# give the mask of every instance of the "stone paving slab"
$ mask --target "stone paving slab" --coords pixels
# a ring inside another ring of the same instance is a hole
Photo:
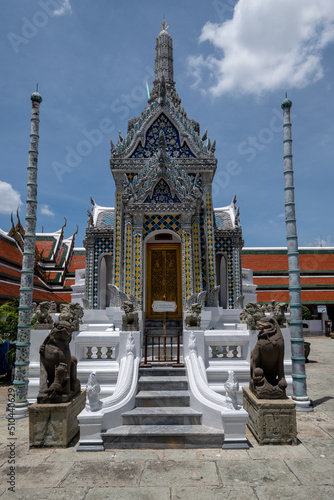
[[[178,462],[172,461],[163,461],[159,462],[147,462],[141,478],[140,485],[145,486],[153,485],[160,486],[167,486],[220,485],[215,463],[213,462],[205,462],[183,461],[181,466]]]
[[[1,500],[41,500],[84,500],[86,497],[88,489],[86,488],[80,488],[68,490],[61,489],[57,487],[58,488],[32,489],[28,489],[24,488],[16,489],[15,492],[6,492],[4,495],[0,496]]]
[[[52,488],[59,486],[61,482],[69,471],[72,465],[71,463],[61,463],[53,464],[51,471],[49,465],[40,461],[38,464],[34,464],[30,466],[26,465],[24,466],[18,465],[16,469],[16,489],[30,489],[43,488],[47,487]]]
[[[281,486],[278,490],[272,487],[264,486],[260,486],[255,488],[258,500],[306,500],[310,499],[315,500],[333,500],[334,496],[334,487],[328,486],[311,487],[309,486],[290,487]]]
[[[213,449],[203,449],[181,450],[164,450],[163,460],[174,460],[178,461],[183,460],[213,460],[215,461],[223,459],[232,460],[244,460],[249,459],[249,454],[248,456],[247,450],[225,450],[217,448]]]
[[[123,487],[115,487],[111,488],[95,488],[89,492],[85,498],[85,500],[99,500],[103,499],[132,500],[170,500],[170,489],[166,487],[143,487],[139,488]]]
[[[217,462],[223,485],[241,485],[256,486],[270,483],[276,485],[276,488],[286,484],[293,485],[300,484],[299,480],[295,476],[284,462],[277,460],[259,460],[237,461],[224,461]]]
[[[255,460],[272,459],[297,458],[303,458],[311,460],[313,457],[312,453],[304,446],[304,442],[296,445],[267,446],[256,447],[248,449],[248,456]]]
[[[62,482],[61,487],[66,488],[76,488],[78,485],[92,488],[111,486],[122,486],[126,485],[131,486],[138,486],[144,467],[145,461],[105,462],[97,461],[95,462],[77,462],[73,464]],[[54,466],[59,464],[52,464],[52,471]]]
[[[334,459],[334,440],[324,440],[310,439],[308,440],[304,440],[303,443],[307,450],[316,458],[323,458]],[[290,458],[295,458],[293,457],[287,457]],[[333,473],[334,475],[334,470]]]
[[[289,468],[303,485],[334,485],[334,459],[315,459],[315,458],[309,461],[297,459],[285,459],[285,462]]]
[[[257,497],[251,487],[240,487],[235,488],[229,487],[221,487],[182,487],[172,488],[171,500],[257,500]],[[268,500],[268,496],[266,500]]]

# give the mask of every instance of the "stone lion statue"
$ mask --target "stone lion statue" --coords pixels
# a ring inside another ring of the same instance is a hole
[[[287,383],[284,376],[284,340],[276,318],[264,318],[258,321],[256,326],[260,330],[257,343],[251,353],[250,390],[260,399],[287,399],[286,392]]]
[[[125,315],[124,313],[122,316],[122,331],[138,331],[139,329],[139,323],[138,312],[134,310],[134,304],[130,301],[124,301],[122,305],[124,310]]]
[[[185,320],[186,326],[187,328],[191,328],[195,327],[196,328],[200,328],[201,324],[201,312],[202,308],[201,304],[197,303],[193,303],[190,307],[186,315]]]
[[[53,326],[53,322],[52,318],[49,313],[50,302],[46,301],[43,301],[38,304],[35,310],[35,314],[36,320],[35,327],[40,327],[42,324],[46,329],[49,325]]]
[[[78,303],[64,303],[60,305],[60,310],[59,321],[67,321],[71,326],[73,331],[78,330],[81,322],[82,324],[82,318],[84,314],[83,309]]]
[[[257,328],[256,325],[259,320],[265,316],[262,306],[256,303],[250,302],[248,302],[240,314],[240,323],[245,323],[247,324],[247,328],[251,330],[255,330]]]
[[[61,403],[71,401],[75,395],[79,393],[81,389],[80,383],[77,377],[77,359],[71,355],[69,345],[71,341],[72,333],[72,329],[71,324],[65,321],[57,321],[52,329],[40,347],[40,382],[39,393],[37,399],[37,403]]]

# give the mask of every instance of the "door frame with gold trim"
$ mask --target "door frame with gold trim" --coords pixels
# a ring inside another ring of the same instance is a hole
[[[171,250],[176,250],[176,268],[175,275],[177,282],[176,281],[177,298],[176,296],[177,309],[175,313],[168,313],[168,318],[173,319],[182,319],[182,280],[181,257],[181,243],[175,242],[171,243],[146,243],[146,251],[145,292],[146,318],[151,319],[163,319],[163,313],[157,313],[152,310],[152,305],[154,300],[170,300],[170,298],[164,296],[164,288],[166,285],[162,283],[163,288],[159,297],[152,297],[151,276],[152,278],[152,252],[155,250],[160,250],[164,251]]]

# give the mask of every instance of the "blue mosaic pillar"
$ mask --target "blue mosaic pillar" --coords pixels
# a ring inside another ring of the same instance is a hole
[[[300,282],[299,256],[294,195],[294,176],[292,156],[292,137],[291,130],[290,111],[292,104],[291,99],[285,98],[281,105],[283,112],[284,157],[285,210],[287,241],[287,249],[289,269],[289,284],[290,312],[291,316],[290,323],[291,332],[292,366],[293,392],[292,399],[296,401],[296,407],[297,411],[313,411],[310,400],[307,395],[304,350],[304,345],[302,319],[301,289]]]
[[[191,215],[186,213],[181,214],[182,234],[182,270],[183,292],[183,305],[187,301],[194,292],[193,289],[193,274],[192,269],[193,253],[192,248],[191,219]]]
[[[206,223],[206,247],[207,269],[207,289],[212,290],[216,285],[215,255],[214,227],[213,222],[213,211],[211,189],[211,185],[204,190],[204,211]]]
[[[193,255],[193,265],[194,287],[194,293],[199,294],[203,289],[202,279],[201,256],[201,251],[200,228],[200,222],[198,218],[193,221],[192,228]]]
[[[134,260],[133,265],[134,272],[133,285],[133,292],[137,299],[139,305],[139,309],[144,310],[143,303],[143,247],[144,218],[143,214],[133,214],[133,235],[132,239],[133,257]]]
[[[121,253],[122,251],[122,229],[121,200],[122,198],[120,189],[117,188],[115,198],[115,220],[114,243],[114,250],[113,283],[117,287],[121,288],[122,284],[121,281],[122,259]]]
[[[88,300],[90,309],[93,309],[93,294],[94,272],[94,239],[90,237],[89,241],[85,240],[86,252],[86,260],[85,283],[85,291],[86,299]]]
[[[130,217],[126,216],[124,231],[124,252],[125,256],[124,261],[124,275],[123,279],[124,285],[124,292],[129,296],[132,292],[133,271],[132,262],[133,261],[132,254],[132,223]]]
[[[13,413],[14,418],[18,419],[23,418],[28,416],[28,405],[29,361],[32,308],[35,254],[37,209],[37,182],[38,160],[39,128],[39,109],[42,98],[36,90],[31,96],[32,105],[31,118],[31,125],[28,173],[24,247],[21,276],[20,298],[18,312],[18,327],[16,348],[15,377],[13,383],[15,390],[15,409]]]

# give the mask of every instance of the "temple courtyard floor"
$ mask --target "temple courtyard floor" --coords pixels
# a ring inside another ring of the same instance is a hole
[[[60,499],[91,500],[96,499],[167,500],[219,500],[237,500],[334,499],[334,340],[326,337],[309,337],[305,340],[311,342],[310,362],[306,364],[308,395],[313,400],[314,412],[297,413],[298,444],[294,446],[259,446],[252,435],[248,434],[250,445],[248,450],[198,449],[139,450],[109,450],[105,452],[76,452],[78,443],[66,449],[29,449],[28,430],[28,418],[16,421],[15,440],[9,435],[5,407],[10,386],[2,384],[0,390],[1,417],[0,422],[0,439],[2,444],[0,455],[0,499]],[[15,453],[15,492],[8,490],[10,486],[9,479],[11,454],[11,447]]]

